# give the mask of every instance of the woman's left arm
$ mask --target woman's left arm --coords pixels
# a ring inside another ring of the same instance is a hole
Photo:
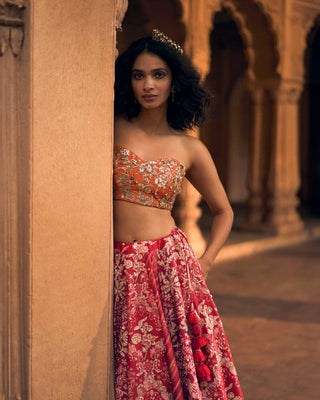
[[[198,259],[205,279],[210,269],[211,268],[218,253],[229,235],[233,221],[233,212],[211,156],[204,144],[199,139],[189,138],[187,146],[191,164],[186,175],[187,178],[203,197],[210,209],[213,217],[210,235],[206,249],[202,256]]]

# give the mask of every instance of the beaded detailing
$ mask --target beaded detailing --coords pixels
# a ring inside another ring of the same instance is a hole
[[[172,48],[180,54],[183,54],[183,50],[181,46],[175,42],[162,32],[157,29],[153,29],[152,34],[152,39],[159,42],[167,44],[168,46]]]
[[[183,164],[174,158],[168,157],[161,158],[156,160],[144,161],[140,157],[130,150],[122,146],[116,146],[114,151],[113,166],[114,170],[113,177],[113,183],[114,191],[113,196],[114,200],[122,200],[152,207],[171,210],[173,206],[176,196],[180,193],[182,181],[185,175],[185,168]]]

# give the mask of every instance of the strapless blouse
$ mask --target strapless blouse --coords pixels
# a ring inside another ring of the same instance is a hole
[[[166,157],[148,161],[144,161],[136,154],[130,150],[122,146],[116,146],[114,151],[113,164],[113,196],[114,200],[122,200],[147,206],[171,210],[173,206],[176,196],[180,193],[182,181],[185,175],[185,168],[183,164],[174,158]]]

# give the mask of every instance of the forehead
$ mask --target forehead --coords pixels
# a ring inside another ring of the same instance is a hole
[[[156,55],[151,53],[143,52],[136,59],[133,65],[132,69],[146,70],[161,69],[161,68],[165,69],[170,70],[167,64],[163,59]]]

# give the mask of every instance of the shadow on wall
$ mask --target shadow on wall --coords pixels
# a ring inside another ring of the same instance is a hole
[[[108,398],[114,398],[110,391],[114,390],[108,386],[108,381],[106,378],[106,374],[113,374],[113,370],[112,366],[108,365],[108,355],[107,353],[110,341],[112,341],[112,330],[108,323],[110,319],[108,303],[106,303],[99,326],[97,334],[92,342],[92,347],[89,354],[90,360],[86,378],[83,388],[80,400],[90,400]]]

